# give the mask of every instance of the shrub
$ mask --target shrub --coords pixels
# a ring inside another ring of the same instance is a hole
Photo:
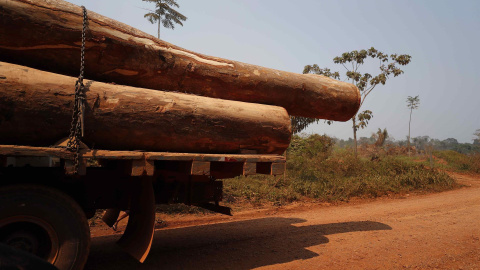
[[[445,150],[443,151],[435,151],[434,153],[435,157],[443,159],[447,162],[447,168],[452,169],[456,171],[463,172],[467,172],[480,173],[480,152],[475,152],[468,154],[462,154],[458,152],[451,150]]]
[[[406,192],[414,190],[425,190],[438,191],[453,188],[455,184],[454,180],[445,173],[405,158],[401,156],[385,156],[374,161],[367,158],[355,157],[352,150],[346,149],[334,149],[334,139],[324,135],[312,135],[308,137],[293,136],[291,144],[287,151],[287,169],[285,177],[261,176],[239,177],[225,181],[225,193],[227,197],[240,198],[256,204],[269,201],[278,204],[284,204],[304,198],[311,198],[323,201],[337,201],[347,200],[352,197],[376,197],[391,193]]]

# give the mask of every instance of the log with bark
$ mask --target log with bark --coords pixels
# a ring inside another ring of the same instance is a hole
[[[224,99],[274,105],[284,107],[291,115],[343,121],[349,120],[358,110],[360,102],[360,93],[354,85],[318,75],[297,74],[204,55],[175,46],[124,24],[89,11],[88,22],[86,61],[86,78],[125,85],[152,89],[183,92]],[[78,76],[79,67],[82,21],[82,8],[61,0],[0,0],[0,60],[71,76]]]
[[[198,153],[240,153],[247,150],[262,154],[282,154],[289,145],[291,129],[288,113],[281,107],[210,98],[188,94],[150,90],[90,81],[86,81],[87,95],[84,142],[94,149],[168,151]],[[8,63],[0,62],[0,144],[48,146],[69,135],[73,107],[75,78],[47,72]]]

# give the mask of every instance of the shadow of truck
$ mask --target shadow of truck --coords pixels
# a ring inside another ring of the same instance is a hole
[[[149,257],[142,265],[123,253],[114,243],[120,237],[114,236],[93,238],[90,256],[85,269],[226,269],[248,269],[315,257],[319,255],[307,249],[309,247],[324,244],[329,242],[327,235],[352,232],[384,230],[392,230],[390,226],[382,223],[369,221],[361,221],[312,225],[301,225],[307,220],[296,218],[263,218],[251,220],[241,221],[172,229],[164,229],[156,231]]]

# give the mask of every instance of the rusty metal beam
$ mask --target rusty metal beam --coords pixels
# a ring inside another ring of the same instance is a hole
[[[143,176],[144,177],[139,177],[139,181],[132,181],[132,190],[131,205],[128,223],[124,233],[117,243],[121,247],[129,254],[143,264],[150,250],[154,234],[155,216],[155,197],[151,178]]]

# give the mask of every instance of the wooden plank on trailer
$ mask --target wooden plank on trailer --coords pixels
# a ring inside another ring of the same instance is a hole
[[[243,175],[247,176],[248,175],[255,175],[257,167],[255,162],[245,162],[243,168]]]
[[[191,171],[191,175],[210,175],[210,162],[200,161],[194,161],[192,162]]]
[[[43,147],[22,146],[12,145],[0,145],[0,156],[54,156],[65,159],[73,159],[75,153],[69,151],[65,148]],[[144,152],[136,151],[120,151],[100,150],[96,150],[82,149],[81,152],[85,158],[108,159],[140,159],[144,158]]]
[[[285,173],[286,167],[286,163],[272,163],[271,168],[271,175],[283,175]]]
[[[10,145],[0,145],[0,155],[3,156],[55,156],[60,158],[69,159],[73,159],[73,153],[63,148],[39,147],[24,146]]]
[[[131,171],[131,176],[142,176],[144,172],[145,162],[145,160],[141,160],[141,159],[139,160],[132,160]]]
[[[145,152],[133,151],[120,151],[98,150],[89,150],[83,155],[87,158],[106,159],[112,159],[116,160],[121,159],[127,160],[132,159],[144,159],[145,154],[143,153]]]
[[[144,175],[151,176],[154,174],[154,162],[150,160],[140,159],[135,159],[133,160],[132,161],[132,165],[131,176],[140,176]]]
[[[145,160],[145,169],[146,175],[151,176],[153,176],[155,171],[154,161],[152,160]]]
[[[234,175],[270,174],[279,175],[285,171],[285,157],[278,155],[260,155],[238,154],[209,154],[187,153],[152,152],[130,151],[90,150],[85,148],[81,152],[84,159],[113,160],[129,160],[136,161],[131,170],[132,175],[143,175],[144,171],[147,175],[153,175],[154,171],[154,160],[176,162],[183,162],[187,165],[184,172],[188,174],[199,175],[211,175],[213,169],[216,176],[224,178],[228,175],[236,176]],[[0,145],[0,156],[52,156],[61,158],[67,160],[73,160],[73,153],[64,148],[42,147],[19,146],[11,145]],[[67,173],[74,168],[67,168]],[[237,171],[236,163],[240,166]],[[216,164],[214,169],[211,163]],[[231,166],[226,165],[231,164]]]
[[[147,159],[156,160],[167,160],[190,161],[205,161],[216,162],[214,161],[223,162],[285,162],[285,157],[280,155],[265,155],[233,154],[209,154],[187,153],[181,153],[159,152],[146,152],[145,154]]]

